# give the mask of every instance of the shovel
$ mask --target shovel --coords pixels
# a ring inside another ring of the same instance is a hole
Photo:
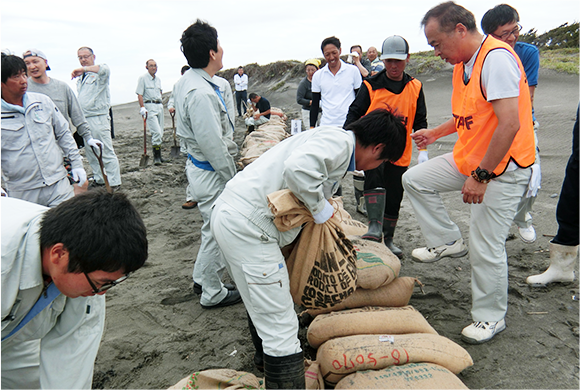
[[[174,111],[173,113],[170,114],[172,119],[173,134],[174,144],[171,148],[171,157],[178,157],[180,154],[180,149],[177,145],[177,141],[175,123],[174,119],[175,115]]]
[[[146,142],[147,135],[146,126],[147,114],[146,112],[144,119],[143,117],[144,131],[144,153],[141,157],[141,159],[139,165],[141,167],[147,167],[149,159],[149,157],[147,154],[146,150],[146,146],[147,140]]]
[[[94,147],[92,145],[91,148],[97,159],[99,163],[100,169],[105,183],[106,191],[109,193],[113,193],[112,189],[110,185],[106,174],[105,174],[103,161],[102,158],[103,149],[102,151],[102,145],[99,145],[99,153],[96,152]]]

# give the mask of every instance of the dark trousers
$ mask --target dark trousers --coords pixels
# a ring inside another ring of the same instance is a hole
[[[408,168],[395,165],[389,162],[385,162],[377,168],[369,171],[365,171],[365,180],[364,189],[367,190],[381,187],[386,189],[386,200],[384,216],[391,219],[398,219],[400,206],[404,194],[401,178]]]
[[[241,116],[242,114],[241,109],[243,108],[244,115],[246,112],[246,107],[242,102],[246,103],[247,99],[247,91],[245,90],[243,91],[237,91],[235,92],[236,96],[236,100],[238,115]]]
[[[579,130],[578,113],[573,131],[573,144],[572,153],[569,159],[566,167],[566,171],[556,211],[556,217],[558,225],[558,231],[552,242],[556,244],[568,246],[575,246],[579,245],[579,185],[579,143],[578,134]]]

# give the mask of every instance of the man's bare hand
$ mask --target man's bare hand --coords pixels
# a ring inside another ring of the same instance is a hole
[[[437,138],[433,135],[433,129],[422,129],[410,134],[411,137],[414,141],[416,145],[418,150],[426,149],[428,145],[436,141]]]
[[[476,180],[470,176],[466,180],[461,191],[463,195],[463,199],[464,203],[471,204],[481,204],[483,201],[485,192],[487,188],[487,184],[481,183]]]
[[[84,68],[78,68],[74,70],[73,71],[71,75],[71,80],[82,75],[84,72]]]

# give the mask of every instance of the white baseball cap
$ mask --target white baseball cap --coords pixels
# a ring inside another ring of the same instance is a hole
[[[48,61],[47,57],[42,51],[35,49],[30,49],[23,53],[23,59],[30,57],[34,57],[35,56],[44,59],[46,62],[47,66],[46,70],[51,70],[50,67],[47,62]]]

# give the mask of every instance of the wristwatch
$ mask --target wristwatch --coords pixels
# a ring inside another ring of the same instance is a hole
[[[488,170],[478,167],[473,171],[471,172],[471,176],[477,181],[481,183],[487,184],[490,180],[496,176],[493,172],[491,174]]]

